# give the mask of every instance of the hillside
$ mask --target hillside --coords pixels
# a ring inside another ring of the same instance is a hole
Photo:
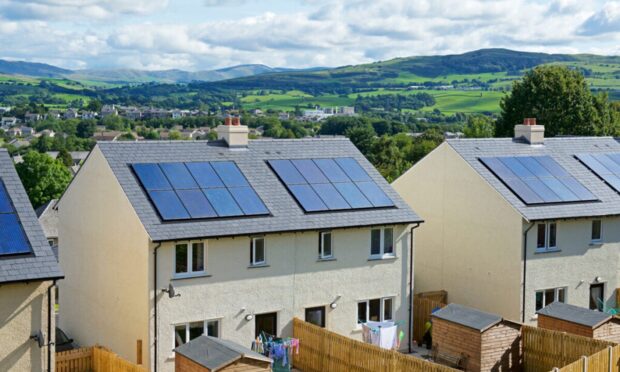
[[[65,74],[71,73],[72,71],[46,64],[20,61],[14,61],[0,60],[0,74],[33,76],[40,77],[59,77]]]

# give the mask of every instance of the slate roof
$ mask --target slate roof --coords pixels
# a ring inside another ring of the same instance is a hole
[[[40,280],[60,279],[64,277],[41,227],[23,186],[14,167],[13,162],[8,153],[5,149],[0,149],[0,178],[4,183],[32,248],[33,253],[29,255],[21,255],[0,257],[0,283]]]
[[[271,363],[271,359],[239,345],[229,341],[204,335],[202,335],[181,346],[177,347],[174,351],[199,364],[213,372],[215,372],[236,361],[242,358],[248,358]]]
[[[59,222],[58,211],[55,207],[58,200],[56,199],[52,199],[47,203],[41,206],[35,210],[37,216],[47,238],[58,238],[58,228]]]
[[[393,224],[406,224],[422,221],[352,143],[347,138],[309,138],[305,139],[276,139],[250,140],[247,148],[229,148],[220,141],[153,141],[131,142],[99,142],[98,145],[152,240],[156,241],[256,234],[275,232],[311,230]],[[231,160],[235,162],[270,210],[271,216],[264,216],[173,222],[162,222],[130,168],[131,163],[159,162],[214,161]],[[313,213],[306,214],[297,203],[267,164],[265,160],[278,159],[330,158],[331,157],[354,157],[371,177],[395,203],[396,207],[376,209]]]
[[[595,328],[613,317],[612,315],[602,312],[559,302],[553,302],[537,312],[537,314],[571,322],[577,324],[589,327]]]
[[[432,316],[477,330],[482,332],[502,321],[500,316],[457,304],[452,303],[432,314]]]
[[[452,148],[526,219],[530,221],[552,219],[620,215],[620,195],[574,157],[575,154],[620,152],[620,144],[611,137],[556,137],[544,139],[544,145],[532,145],[509,138],[475,139],[454,139],[445,141]],[[526,205],[490,171],[477,159],[481,157],[508,156],[540,156],[549,155],[596,196],[601,201],[539,205]]]

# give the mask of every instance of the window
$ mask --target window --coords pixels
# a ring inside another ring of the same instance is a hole
[[[387,297],[389,298],[372,299],[358,302],[358,316],[357,323],[365,323],[369,321],[375,321],[380,322],[393,320],[393,298]]]
[[[328,231],[324,232],[320,232],[319,249],[319,259],[333,258],[332,245],[332,233]]]
[[[253,237],[251,240],[250,264],[252,266],[265,264],[266,261],[265,256],[265,244],[264,237]]]
[[[555,288],[536,291],[535,301],[536,311],[537,311],[554,302],[559,302],[566,303],[566,288],[562,287],[563,288]]]
[[[537,224],[537,251],[549,251],[557,249],[557,242],[556,238],[557,232],[557,227],[556,223]]]
[[[200,242],[188,244],[188,243],[177,244],[175,248],[175,273],[179,275],[189,274],[204,273],[205,271],[205,252],[204,243]]]
[[[326,309],[325,305],[320,307],[308,308],[305,309],[305,321],[324,328],[325,326],[325,321]]]
[[[604,283],[590,284],[590,290],[589,309],[594,310],[603,311],[604,305]]]
[[[55,245],[55,243],[53,239],[48,239],[48,244],[52,247],[56,246]]]
[[[393,232],[393,228],[384,228],[380,229],[371,229],[371,256],[377,257],[390,256],[394,256]]]
[[[593,220],[592,222],[591,237],[591,241],[594,242],[600,242],[602,239],[602,221],[600,220]]]
[[[219,337],[220,329],[220,320],[208,320],[206,321],[201,321],[178,324],[174,326],[174,346],[175,348],[192,340],[204,334],[214,337]]]

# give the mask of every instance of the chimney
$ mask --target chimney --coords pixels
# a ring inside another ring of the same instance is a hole
[[[249,130],[247,126],[241,125],[239,117],[226,117],[223,125],[219,125],[216,129],[218,135],[218,139],[223,139],[230,148],[247,147],[248,143],[248,138]]]
[[[525,118],[523,124],[519,124],[515,125],[514,132],[514,140],[523,140],[528,143],[532,145],[540,145],[544,143],[544,125],[536,125],[536,118]]]

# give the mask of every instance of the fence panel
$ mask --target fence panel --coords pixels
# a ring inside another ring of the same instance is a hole
[[[417,341],[419,345],[422,343],[422,339],[424,335],[425,323],[430,320],[432,311],[437,308],[444,308],[447,304],[447,291],[436,291],[434,292],[429,292],[417,294],[414,296],[413,311],[413,339]]]
[[[580,358],[579,360],[557,370],[561,372],[620,372],[620,344],[612,347],[608,347],[592,355]]]
[[[85,347],[87,348],[82,348],[56,353],[56,372],[89,372],[93,370],[92,359],[92,347]]]
[[[523,325],[522,330],[523,356],[524,368],[525,372],[544,372],[549,371],[555,367],[561,367],[566,366],[576,361],[582,356],[592,355],[613,344],[610,342],[543,329]]]
[[[375,346],[343,336],[295,318],[293,322],[293,331],[294,337],[300,339],[300,351],[293,355],[293,362],[295,367],[306,372],[320,372],[324,371],[337,372],[374,372],[378,371],[397,372],[454,372],[454,369],[390,350],[385,350]]]
[[[56,353],[56,372],[147,372],[144,367],[137,365],[124,359],[106,348],[97,346]]]

